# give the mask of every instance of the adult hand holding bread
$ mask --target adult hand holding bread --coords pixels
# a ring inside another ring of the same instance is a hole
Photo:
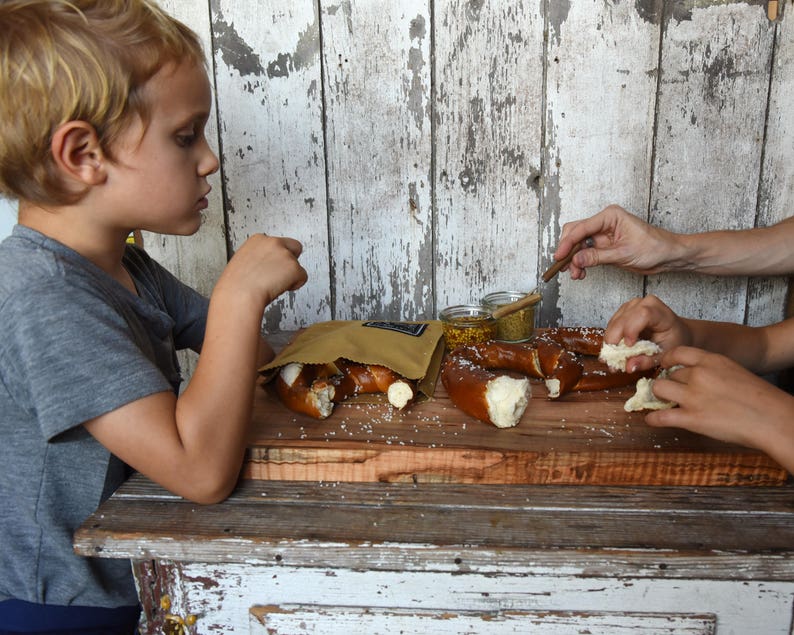
[[[651,387],[652,397],[659,401],[675,403],[678,407],[655,410],[644,417],[648,425],[682,428],[723,441],[736,443],[764,451],[790,471],[794,471],[794,427],[791,422],[794,411],[794,397],[757,375],[776,371],[789,367],[794,359],[794,319],[763,327],[681,318],[654,295],[630,301],[621,306],[610,321],[605,332],[605,342],[633,344],[642,337],[658,344],[664,352],[652,358],[640,356],[627,360],[627,370],[646,368],[657,362],[668,373],[653,380]]]
[[[643,340],[652,342],[658,346],[660,350],[668,350],[680,345],[688,345],[692,343],[692,335],[689,329],[688,321],[678,316],[656,296],[651,295],[631,300],[623,304],[610,319],[606,329],[604,339],[605,345],[617,345],[621,343],[629,348]],[[638,350],[637,355],[627,358],[625,364],[627,372],[650,369],[659,364],[659,355],[649,355],[642,350]]]
[[[664,354],[662,358],[662,366],[679,368],[666,377],[655,379],[653,383],[653,394],[660,400],[675,402],[679,407],[647,413],[645,420],[650,426],[682,428],[723,441],[760,449],[785,465],[786,436],[792,437],[790,419],[794,406],[794,397],[779,389],[726,356],[687,346],[680,346]]]
[[[719,439],[762,449],[787,469],[794,473],[794,397],[758,376],[794,366],[794,319],[760,327],[739,324],[681,318],[655,296],[624,303],[609,322],[604,339],[606,346],[615,346],[628,371],[651,368],[659,362],[666,375],[638,385],[638,394],[625,404],[627,410],[661,409],[645,415],[649,425],[681,427]],[[794,215],[771,226],[734,230],[713,230],[684,235],[653,226],[615,204],[590,217],[564,225],[554,259],[562,262],[574,247],[589,239],[587,245],[574,254],[566,268],[573,280],[585,279],[587,267],[609,264],[643,275],[679,271],[716,275],[751,276],[790,275],[794,270]],[[625,349],[645,339],[658,344],[665,354],[628,356]],[[679,407],[670,409],[665,402],[675,402]]]

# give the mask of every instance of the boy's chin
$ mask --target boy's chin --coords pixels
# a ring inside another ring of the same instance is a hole
[[[173,226],[165,228],[157,233],[168,234],[178,236],[190,236],[198,232],[204,222],[204,214],[200,214],[193,218],[192,218],[178,225],[174,224]]]

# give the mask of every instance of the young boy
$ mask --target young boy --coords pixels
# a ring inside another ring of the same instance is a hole
[[[135,631],[137,600],[128,562],[76,557],[72,548],[72,532],[134,469],[180,495],[203,504],[223,500],[232,490],[241,466],[257,367],[274,353],[259,337],[263,309],[281,293],[301,287],[307,274],[297,261],[302,246],[295,240],[257,235],[248,240],[229,262],[208,301],[183,285],[140,250],[125,243],[134,228],[186,236],[198,231],[210,188],[206,180],[219,166],[203,134],[212,101],[201,45],[193,32],[145,0],[12,0],[0,4],[0,193],[19,199],[19,223],[0,247],[0,526],[0,632],[130,633]],[[175,350],[188,347],[202,352],[193,377],[181,396]]]

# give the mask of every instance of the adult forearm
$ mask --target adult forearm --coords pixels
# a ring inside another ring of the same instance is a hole
[[[770,227],[731,231],[725,230],[686,235],[676,235],[675,248],[671,249],[671,257],[662,267],[667,271],[689,271],[714,275],[782,275],[794,273],[794,217]]]
[[[692,337],[691,345],[708,351],[725,355],[753,372],[767,372],[767,340],[763,329],[727,322],[719,322],[685,319]]]

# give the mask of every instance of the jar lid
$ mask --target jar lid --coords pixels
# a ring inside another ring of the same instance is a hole
[[[481,318],[484,320],[492,319],[491,312],[487,307],[481,305],[468,304],[464,305],[455,305],[445,308],[440,312],[439,316],[442,321],[447,321],[462,318]]]
[[[528,295],[528,292],[512,291],[495,291],[497,292],[492,292],[486,295],[482,298],[482,303],[485,305],[501,305],[510,303]]]

